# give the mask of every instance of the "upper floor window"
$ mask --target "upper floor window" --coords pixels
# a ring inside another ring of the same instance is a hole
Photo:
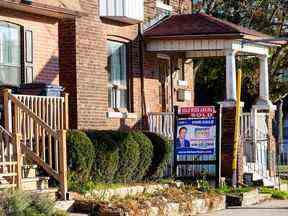
[[[109,108],[118,109],[127,109],[128,105],[127,88],[127,51],[126,44],[124,43],[116,42],[112,41],[108,41],[108,81],[109,81],[108,86],[108,96]]]
[[[163,2],[165,4],[169,5],[170,4],[170,0],[161,0],[161,2]]]
[[[6,22],[0,20],[0,84],[19,85],[21,81],[21,31],[20,26]]]

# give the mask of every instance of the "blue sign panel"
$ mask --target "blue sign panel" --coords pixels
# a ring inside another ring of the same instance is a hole
[[[216,152],[216,117],[204,117],[200,118],[193,118],[179,119],[177,122],[177,137],[175,141],[176,155],[214,155]]]

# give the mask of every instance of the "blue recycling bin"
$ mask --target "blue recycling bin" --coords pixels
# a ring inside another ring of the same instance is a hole
[[[49,96],[60,97],[64,89],[62,86],[55,85],[42,83],[30,83],[28,84],[21,84],[18,90],[18,93],[21,94],[32,95],[45,96]]]

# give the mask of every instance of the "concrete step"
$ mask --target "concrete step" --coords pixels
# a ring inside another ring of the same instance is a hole
[[[36,165],[23,165],[22,168],[22,178],[35,178],[37,175],[37,170],[38,166]]]
[[[22,181],[22,190],[26,191],[41,190],[45,190],[49,188],[48,184],[49,178],[50,177],[35,177],[33,178],[23,178]],[[7,180],[3,179],[0,179],[0,188],[8,188],[15,187],[16,185],[16,181],[15,184],[10,184]]]
[[[49,178],[50,177],[29,177],[31,178],[26,178],[22,179],[22,188],[24,191],[39,190],[44,190],[49,188],[48,184]]]
[[[36,194],[43,195],[52,200],[55,201],[59,199],[59,189],[57,188],[47,188],[49,189],[35,190],[30,190],[32,191],[28,190],[27,192],[33,193]]]

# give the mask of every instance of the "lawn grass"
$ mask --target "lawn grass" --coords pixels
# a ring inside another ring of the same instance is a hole
[[[288,165],[279,165],[278,167],[278,171],[281,172],[288,172]]]
[[[251,187],[244,187],[234,188],[224,185],[226,186],[224,186],[221,188],[215,189],[216,192],[222,194],[241,194],[249,192],[253,190],[255,188]]]
[[[285,200],[288,199],[288,192],[282,191],[276,189],[264,187],[263,187],[261,188],[260,189],[260,193],[269,194],[271,194],[271,197],[275,199]]]

